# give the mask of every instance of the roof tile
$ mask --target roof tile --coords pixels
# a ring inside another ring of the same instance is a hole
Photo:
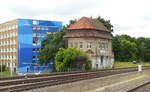
[[[68,29],[69,30],[73,30],[86,29],[90,29],[104,31],[109,31],[110,32],[101,22],[95,19],[87,18],[88,17],[83,17],[80,19],[75,23],[71,25]]]

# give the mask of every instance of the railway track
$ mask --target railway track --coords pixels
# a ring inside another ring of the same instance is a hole
[[[0,84],[0,92],[21,92],[26,90],[30,90],[32,89],[44,87],[56,85],[67,83],[83,80],[85,80],[95,78],[107,76],[117,74],[129,72],[137,71],[137,68],[123,68],[119,69],[111,69],[95,71],[83,72],[72,72],[68,73],[54,74],[50,74],[44,75],[46,74],[40,75],[33,75],[25,77],[26,76],[22,76],[18,78],[19,77],[12,77],[1,79]],[[150,67],[143,67],[143,69],[150,69]]]
[[[45,77],[50,76],[62,75],[73,74],[78,73],[82,73],[86,71],[76,71],[74,72],[60,72],[47,74],[31,75],[21,76],[5,77],[0,77],[0,81],[8,80],[21,79],[32,78],[34,78],[37,77],[35,78],[39,77],[43,77],[47,76]],[[113,69],[104,69],[100,71],[106,71],[111,70]],[[94,71],[87,71],[90,72],[94,72],[97,70],[92,70]],[[114,68],[113,70],[115,70]],[[123,68],[122,67],[122,69],[123,69]]]
[[[150,82],[148,82],[146,83],[141,85],[127,92],[150,92]]]
[[[6,77],[2,77],[1,76],[0,81],[8,80],[21,79],[29,78],[40,77],[48,76],[61,75],[67,74],[80,73],[82,71],[77,71],[75,72],[62,72],[56,73],[46,74],[32,75],[20,76]]]

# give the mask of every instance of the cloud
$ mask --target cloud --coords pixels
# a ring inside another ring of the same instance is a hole
[[[91,0],[86,0],[86,2],[82,0],[62,0],[60,1],[56,0],[55,2],[51,0],[31,0],[29,4],[29,2],[22,2],[22,0],[17,3],[13,3],[15,2],[8,3],[9,7],[7,7],[11,12],[18,16],[38,16],[43,15],[50,14],[58,16],[68,16],[77,15],[84,11],[85,10],[99,5],[99,2],[94,2]],[[44,1],[46,2],[41,2]]]
[[[114,26],[114,34],[126,34],[137,37],[139,36],[143,36],[150,37],[150,31],[149,33],[150,27],[150,7],[149,5],[150,1],[148,0],[4,0],[4,1],[0,3],[0,23],[10,20],[18,18],[28,18],[35,19],[54,20],[63,21],[64,24],[68,23],[69,20],[77,18],[78,19],[83,16],[87,16],[88,17],[92,16],[95,17],[100,16],[106,19],[109,19]]]
[[[38,16],[42,15],[47,14],[48,11],[47,11],[43,9],[39,9],[31,7],[28,7],[24,5],[20,5],[19,7],[14,7],[10,9],[12,12],[14,14],[18,16],[30,17],[31,16]]]

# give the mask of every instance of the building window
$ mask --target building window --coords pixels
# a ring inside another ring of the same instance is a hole
[[[11,30],[11,27],[9,26],[8,30]]]
[[[45,28],[43,27],[41,27],[41,30],[45,30]]]
[[[13,52],[16,52],[16,48],[13,48]]]
[[[41,29],[39,25],[37,28],[37,30],[40,30]]]
[[[38,40],[34,40],[33,43],[33,45],[38,45]]]
[[[38,37],[33,37],[33,45],[38,45],[40,43],[38,39]]]
[[[48,30],[48,27],[45,27],[45,30]]]
[[[105,44],[105,48],[107,52],[108,50],[108,44]]]
[[[99,45],[100,50],[104,50],[105,48],[105,47],[104,43],[100,43],[100,47]]]
[[[34,25],[33,30],[36,30],[36,26],[35,27]]]
[[[35,52],[39,52],[40,48],[33,48],[32,51]]]
[[[14,30],[16,28],[14,24],[12,27]]]
[[[105,57],[101,56],[101,64],[103,67],[103,62],[104,58]]]
[[[70,45],[67,47],[73,47],[73,43],[71,42],[67,45]]]
[[[32,51],[36,51],[36,48],[33,48]]]
[[[36,33],[33,33],[33,37],[36,37]]]
[[[16,56],[13,56],[13,60],[16,60]]]
[[[16,44],[16,42],[17,41],[13,40],[13,44]]]
[[[32,59],[35,60],[39,60],[38,57],[39,56],[33,56]]]
[[[99,49],[103,51],[107,51],[108,49],[108,44],[106,43],[99,43]]]
[[[37,57],[35,56],[31,57],[34,59]]]
[[[35,20],[33,20],[33,25],[39,25],[39,22]]]
[[[88,42],[87,44],[87,48],[90,49],[92,48],[92,42]]]
[[[6,64],[6,67],[8,67],[8,61]]]
[[[83,42],[80,42],[80,48],[83,48]]]

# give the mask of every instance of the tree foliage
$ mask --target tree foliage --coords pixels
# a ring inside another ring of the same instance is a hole
[[[131,61],[136,59],[137,48],[135,42],[134,43],[134,38],[129,37],[131,36],[126,35],[122,35],[120,36],[118,35],[114,37],[113,40],[113,49],[115,57],[115,60],[124,61]]]
[[[0,65],[0,72],[3,71],[2,72],[6,71],[6,65]],[[2,69],[3,70],[1,70],[1,69]]]
[[[57,71],[60,70],[67,69],[65,68],[72,69],[76,69],[77,67],[77,57],[79,57],[79,56],[83,58],[84,58],[85,69],[87,70],[91,69],[91,62],[89,56],[89,55],[84,52],[73,47],[65,49],[64,48],[60,48],[55,57],[55,67]]]
[[[143,61],[150,61],[150,38],[146,38],[142,37],[138,38],[131,37],[127,35],[117,35],[113,37],[113,49],[115,57],[115,60],[122,61],[130,61],[134,60]]]
[[[51,61],[49,60],[54,60],[55,55],[59,48],[64,48],[65,44],[64,45],[64,40],[62,40],[63,38],[64,33],[65,35],[65,30],[62,30],[54,34],[49,34],[46,39],[42,42],[42,49],[39,54],[40,54],[39,57],[40,63],[43,64],[47,64]]]
[[[102,24],[104,24],[105,27],[112,32],[113,32],[113,26],[110,21],[111,20],[106,20],[103,18],[99,16],[95,19],[99,20]]]

